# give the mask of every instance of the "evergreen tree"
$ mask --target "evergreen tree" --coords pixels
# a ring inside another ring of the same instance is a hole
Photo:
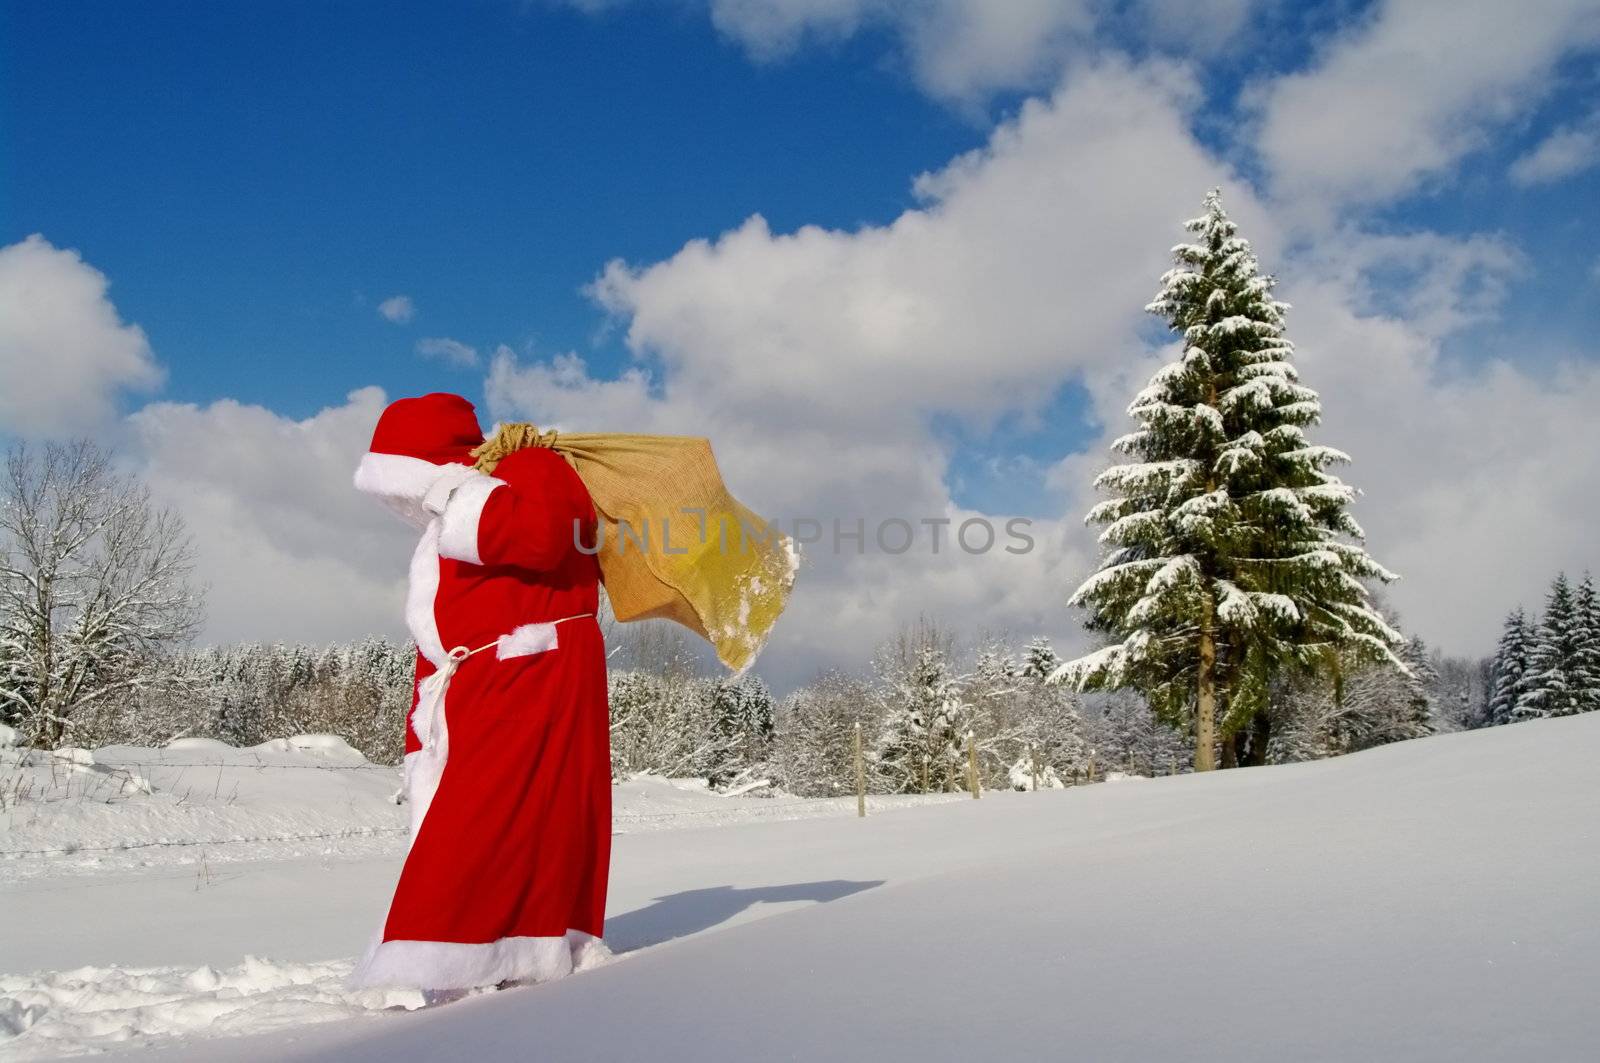
[[[998,698],[1014,693],[1018,687],[1017,679],[1023,673],[1015,658],[999,643],[992,643],[979,650],[973,666],[971,684],[975,692],[982,691],[984,696]]]
[[[736,680],[728,680],[718,684],[713,701],[715,743],[708,780],[714,788],[727,785],[741,772],[765,761],[774,731],[773,699],[767,686],[757,675],[746,675]]]
[[[1031,641],[1024,651],[1020,672],[1023,677],[1036,680],[1043,680],[1055,673],[1062,663],[1060,657],[1054,650],[1049,639],[1043,636],[1038,636]]]
[[[1524,611],[1519,607],[1507,617],[1493,662],[1493,690],[1489,705],[1489,723],[1494,726],[1511,722],[1517,707],[1527,693],[1532,645],[1531,632]]]
[[[1398,741],[1428,736],[1436,732],[1433,690],[1438,681],[1438,673],[1432,659],[1431,651],[1420,637],[1413,636],[1402,649],[1400,655],[1407,671],[1400,674],[1402,695],[1399,699],[1392,726],[1385,741]],[[1392,670],[1380,670],[1392,676]]]
[[[1566,576],[1563,572],[1557,576],[1548,595],[1544,615],[1534,639],[1529,659],[1529,673],[1526,689],[1512,715],[1518,720],[1570,715],[1583,711],[1585,706],[1580,648],[1589,621],[1580,615],[1578,601]]]
[[[1226,740],[1264,711],[1270,677],[1280,667],[1316,668],[1340,652],[1400,666],[1394,651],[1401,638],[1371,606],[1363,579],[1395,579],[1358,545],[1364,534],[1346,509],[1357,493],[1325,469],[1348,456],[1308,440],[1304,431],[1321,417],[1318,395],[1298,382],[1283,324],[1286,305],[1271,298],[1275,280],[1259,272],[1256,257],[1212,191],[1201,216],[1185,224],[1196,240],[1174,248],[1176,262],[1148,310],[1164,317],[1183,340],[1180,356],[1160,369],[1127,410],[1140,426],[1112,446],[1132,459],[1103,472],[1095,485],[1114,496],[1091,509],[1087,521],[1107,525],[1100,539],[1108,550],[1097,570],[1070,599],[1089,610],[1089,626],[1119,640],[1060,668],[1054,677],[1083,689],[1137,688],[1168,722],[1193,726],[1196,770],[1213,768],[1218,726]]]
[[[926,644],[917,649],[909,664],[890,673],[886,695],[888,706],[873,756],[874,769],[891,792],[918,792],[925,786],[931,791],[954,789],[964,785],[962,746],[971,708],[964,696],[961,679],[951,674],[944,652],[937,646]]]
[[[1591,576],[1587,572],[1575,595],[1574,604],[1574,643],[1571,673],[1577,711],[1586,712],[1600,709],[1600,606]]]

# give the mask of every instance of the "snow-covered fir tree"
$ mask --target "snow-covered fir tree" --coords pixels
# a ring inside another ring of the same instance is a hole
[[[1048,638],[1038,635],[1025,647],[1019,673],[1026,678],[1040,680],[1046,679],[1056,672],[1062,662]]]
[[[719,788],[730,784],[747,772],[766,761],[774,730],[773,698],[766,684],[756,675],[748,674],[736,679],[726,680],[718,684],[713,700],[714,725],[716,745],[711,757],[708,780],[713,787]]]
[[[1396,710],[1381,744],[1424,737],[1436,732],[1434,690],[1439,679],[1432,652],[1421,637],[1415,636],[1406,642],[1400,654],[1407,671],[1398,674],[1388,669],[1379,669],[1379,675],[1398,682],[1403,695],[1396,700]]]
[[[1020,685],[1018,681],[1026,672],[1004,645],[998,642],[992,642],[979,649],[973,664],[971,682],[975,690],[981,689],[992,697],[1002,697],[1014,692]]]
[[[1067,692],[1043,685],[1040,678],[1028,676],[1026,668],[1000,641],[990,641],[979,650],[964,684],[964,696],[971,709],[965,727],[973,731],[979,779],[986,788],[1015,784],[1014,770],[1018,764],[1031,764],[1032,755],[1039,754],[1041,771],[1055,766],[1048,756],[1080,731],[1070,715],[1057,712],[1051,703]]]
[[[1587,712],[1600,709],[1600,607],[1592,577],[1586,573],[1575,594],[1574,609],[1575,634],[1572,664],[1572,681],[1577,695],[1578,711]]]
[[[1530,654],[1526,688],[1513,713],[1516,720],[1572,715],[1584,710],[1589,700],[1582,671],[1582,649],[1589,623],[1565,574],[1561,572],[1553,582],[1547,598],[1543,616],[1535,634]]]
[[[943,648],[926,644],[916,649],[910,661],[887,669],[885,699],[887,707],[872,757],[874,773],[889,792],[939,791],[959,788],[964,785],[965,761],[962,744],[972,708],[964,696],[961,678],[952,674]]]
[[[1019,695],[1030,682],[1021,675],[1017,660],[1002,643],[992,642],[979,649],[964,683],[964,696],[971,708],[966,726],[975,728],[989,745],[998,734],[1019,735],[1025,730],[1026,700]]]
[[[675,670],[659,673],[619,669],[608,674],[613,774],[619,779],[636,772],[650,771],[670,777],[708,776],[722,743],[716,727],[716,681]]]
[[[1489,705],[1489,724],[1496,725],[1510,723],[1529,688],[1533,634],[1524,611],[1520,607],[1507,616],[1493,661],[1493,688]]]
[[[1159,370],[1127,410],[1139,427],[1112,445],[1131,459],[1102,473],[1095,485],[1114,496],[1091,509],[1087,521],[1107,525],[1100,539],[1107,551],[1098,569],[1070,599],[1088,610],[1090,628],[1109,634],[1115,642],[1059,668],[1055,677],[1083,689],[1137,688],[1166,720],[1194,730],[1196,769],[1215,767],[1215,743],[1238,733],[1266,709],[1269,679],[1281,667],[1315,669],[1335,653],[1357,654],[1398,667],[1399,636],[1371,605],[1364,579],[1394,580],[1359,544],[1364,534],[1347,510],[1357,492],[1326,470],[1349,459],[1337,449],[1311,443],[1305,431],[1321,417],[1318,395],[1300,383],[1284,328],[1285,305],[1271,297],[1274,285],[1212,191],[1201,216],[1185,224],[1195,241],[1174,247],[1175,264],[1148,310],[1164,317],[1183,340],[1179,357]]]

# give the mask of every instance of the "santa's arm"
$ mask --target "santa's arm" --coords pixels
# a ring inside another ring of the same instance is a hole
[[[505,457],[493,478],[479,474],[466,480],[453,490],[441,514],[440,556],[482,565],[510,565],[537,571],[552,570],[574,551],[581,531],[585,542],[592,540],[593,508],[582,485],[565,461],[547,449],[528,449]]]

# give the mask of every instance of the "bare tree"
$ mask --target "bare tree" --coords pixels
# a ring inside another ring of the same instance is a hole
[[[0,713],[20,725],[36,746],[53,747],[66,738],[75,718],[121,697],[131,697],[164,680],[163,660],[193,635],[203,615],[201,595],[191,582],[193,547],[180,516],[154,507],[145,486],[113,470],[108,455],[90,442],[80,441],[36,451],[19,446],[9,452],[0,493]]]

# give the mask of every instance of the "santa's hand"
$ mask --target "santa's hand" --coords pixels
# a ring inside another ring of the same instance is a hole
[[[422,500],[423,507],[437,516],[443,513],[453,492],[463,484],[484,474],[464,465],[451,464],[443,468],[426,491]]]

